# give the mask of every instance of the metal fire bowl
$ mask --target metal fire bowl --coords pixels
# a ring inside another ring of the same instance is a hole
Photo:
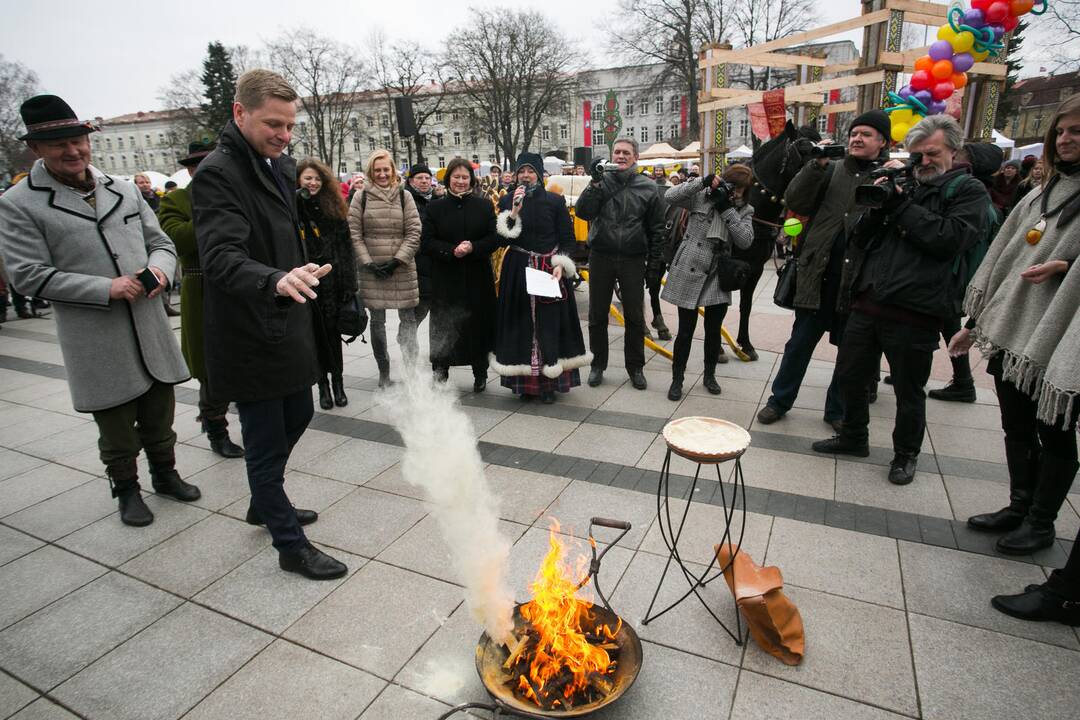
[[[601,700],[567,709],[545,710],[529,702],[519,699],[505,682],[512,677],[502,666],[509,654],[505,646],[495,643],[486,632],[481,635],[476,652],[476,667],[483,684],[496,703],[521,716],[544,719],[582,717],[590,714],[614,702],[630,688],[638,676],[642,663],[642,646],[636,631],[624,621],[614,640],[619,647],[616,670],[610,677],[614,690]],[[619,618],[615,613],[599,605],[595,605],[590,609],[597,617],[598,623],[613,627],[618,624]],[[522,633],[529,622],[522,616],[519,603],[515,608],[513,617],[516,631]]]

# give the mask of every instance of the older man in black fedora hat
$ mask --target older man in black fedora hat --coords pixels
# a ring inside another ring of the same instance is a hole
[[[175,248],[134,185],[103,174],[91,165],[89,134],[97,129],[78,118],[64,100],[50,94],[29,98],[19,109],[28,131],[21,138],[38,157],[26,179],[0,197],[0,244],[13,284],[25,293],[54,303],[57,330],[75,410],[92,413],[99,430],[99,451],[124,524],[140,526],[152,523],[153,515],[141,496],[135,461],[141,449],[146,453],[155,492],[188,502],[201,497],[198,488],[183,481],[175,470],[174,385],[188,379],[188,373],[159,298],[176,266]]]
[[[184,278],[181,287],[181,350],[191,373],[199,382],[199,419],[208,438],[211,450],[222,457],[231,458],[243,457],[245,451],[229,438],[227,415],[229,399],[213,399],[209,396],[203,346],[203,276],[199,261],[190,194],[187,187],[175,189],[161,199],[158,215],[162,228],[174,242]],[[178,159],[178,163],[186,168],[189,176],[193,176],[198,165],[215,147],[213,143],[191,142],[186,155]]]

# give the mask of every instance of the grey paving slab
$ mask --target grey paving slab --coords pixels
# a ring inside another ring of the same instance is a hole
[[[673,415],[673,418],[692,416],[716,417],[730,421],[748,429],[752,426],[759,406],[756,402],[739,401],[726,398],[723,394],[719,396],[710,396],[689,395],[685,397]]]
[[[156,517],[150,526],[139,528],[122,525],[118,511],[56,541],[62,546],[110,566],[116,567],[208,516],[208,512],[203,509],[154,495],[145,497],[146,503]]]
[[[5,480],[9,478],[45,464],[46,460],[26,454],[21,452],[0,447],[0,481]]]
[[[993,429],[983,429],[939,424],[927,422],[927,432],[936,452],[945,455],[987,462],[1005,463],[1003,435],[1000,425]]]
[[[596,425],[586,423],[581,425],[566,437],[556,450],[557,453],[624,465],[634,465],[656,437],[655,433]]]
[[[573,481],[559,496],[545,514],[558,520],[562,532],[577,537],[587,537],[590,518],[600,517],[631,522],[632,529],[619,543],[620,548],[635,549],[644,537],[656,513],[655,498],[640,492],[604,486],[587,482]],[[600,529],[596,540],[607,543],[617,534]],[[547,526],[546,522],[539,525]]]
[[[783,591],[800,610],[806,635],[804,661],[798,666],[784,665],[751,643],[748,647],[743,667],[754,671],[903,714],[914,716],[918,711],[915,682],[905,616],[901,611],[789,585]]]
[[[915,479],[911,484],[903,486],[894,485],[887,480],[888,468],[869,464],[837,459],[836,499],[855,504],[943,518],[952,519],[952,512],[941,476],[935,472],[917,471]],[[928,458],[922,457],[921,462],[929,465]]]
[[[184,444],[177,444],[174,449],[176,460],[176,470],[185,478],[225,461],[222,457],[206,449]],[[149,491],[151,488],[149,467],[145,454],[140,454],[138,461],[138,467],[140,476],[143,480],[144,487]]]
[[[542,451],[552,451],[572,432],[577,428],[578,422],[523,414],[512,414],[483,435],[481,439],[489,442]]]
[[[778,718],[798,718],[802,720],[832,720],[839,718],[854,720],[900,720],[903,716],[837,696],[747,670],[743,670],[740,676],[730,720],[774,720]]]
[[[484,702],[490,700],[475,670],[475,650],[483,629],[472,617],[467,607],[463,603],[434,633],[431,637],[407,663],[395,677],[395,681],[407,688],[450,705],[455,705],[470,702]]]
[[[334,549],[320,548],[347,565],[349,572],[344,578],[321,582],[312,582],[296,574],[282,571],[279,566],[277,549],[268,547],[196,595],[193,599],[225,614],[256,626],[270,633],[279,634],[304,615],[365,564],[367,559]]]
[[[666,392],[671,380],[669,372],[665,382],[656,382],[663,377],[654,372],[647,373],[648,390],[643,391],[637,390],[628,384],[623,385],[610,395],[604,403],[599,406],[600,410],[607,411],[669,417],[671,413],[665,411],[673,411],[676,405],[666,399]],[[619,379],[625,376],[622,372],[618,374]]]
[[[271,641],[270,636],[203,608],[187,603],[153,624],[58,687],[53,693],[58,700],[79,713],[91,717],[107,717],[119,720],[171,720],[185,713]]]
[[[0,445],[9,448],[17,448],[21,446],[47,437],[54,434],[85,426],[89,422],[83,417],[75,417],[65,414],[35,409],[27,408],[25,412],[20,412],[18,422],[8,424],[0,429]]]
[[[517,541],[511,550],[506,569],[507,583],[517,602],[526,602],[533,596],[530,587],[534,581],[544,559],[551,549],[548,529],[532,528]],[[561,564],[567,574],[577,580],[582,580],[587,575],[591,553],[586,540],[558,534],[556,539],[562,546],[562,557]],[[633,551],[615,546],[603,557],[600,575],[600,588],[609,597],[633,557]],[[590,584],[579,590],[578,596],[591,602],[601,602]]]
[[[355,489],[354,485],[293,470],[287,470],[285,474],[285,490],[290,500],[295,507],[309,509],[321,513]],[[245,519],[250,503],[250,495],[246,493],[240,498],[220,511],[239,519]]]
[[[836,460],[830,456],[811,456],[752,447],[740,458],[746,485],[801,495],[821,498],[830,500],[834,498],[835,490]]]
[[[50,463],[29,470],[0,482],[0,513],[6,516],[67,491],[92,480],[93,476],[73,469]]]
[[[937,425],[949,425],[975,429],[997,431],[1001,430],[1001,414],[996,402],[992,405],[977,403],[972,404],[936,401],[929,398],[926,404],[927,422]]]
[[[794,408],[785,414],[781,420],[768,425],[764,425],[755,419],[752,429],[787,436],[796,436],[800,439],[791,442],[803,443],[807,446],[814,440],[826,438],[833,434],[832,428],[823,422],[822,411]]]
[[[908,611],[1058,645],[1080,651],[1080,645],[1071,629],[1056,623],[1034,623],[1014,619],[992,608],[989,599],[995,595],[1020,593],[1026,585],[1043,583],[1045,576],[1039,567],[1032,564],[901,541],[900,549]]]
[[[717,623],[696,597],[692,596],[670,611],[646,625],[642,622],[646,615],[665,564],[665,558],[640,551],[635,556],[615,591],[610,596],[611,606],[624,620],[632,625],[642,639],[737,666],[743,655],[743,650]],[[735,633],[735,604],[725,582],[720,579],[709,584],[701,593],[711,609]],[[687,581],[677,568],[671,567],[652,612],[659,612],[683,595],[689,588]],[[691,564],[691,570],[700,576],[706,566]]]
[[[423,489],[405,481],[402,475],[401,463],[397,463],[365,483],[364,487],[420,500],[425,499],[425,493]]]
[[[304,472],[325,477],[355,485],[362,485],[400,460],[403,452],[400,448],[367,440],[351,439],[345,443],[334,448],[303,464],[294,467]]]
[[[320,515],[318,522],[305,528],[307,536],[312,540],[370,558],[377,555],[427,514],[427,510],[421,502],[411,499],[365,488],[357,488]]]
[[[574,388],[571,392],[559,397],[557,402],[573,406],[591,408],[599,408],[621,385],[614,382],[615,375],[610,375],[610,379],[606,373],[604,383],[594,388],[583,383],[581,387]]]
[[[914,660],[918,677],[923,717],[929,720],[963,717],[1011,717],[1070,718],[1076,715],[1076,689],[1080,684],[1080,656],[1074,651],[986,630],[953,623],[912,613],[909,618]]]
[[[541,517],[571,482],[568,478],[490,464],[485,470],[485,476],[498,505],[499,516],[504,519],[523,524],[529,525]]]
[[[62,462],[63,458],[84,450],[97,448],[98,441],[100,434],[96,424],[91,422],[60,432],[20,446],[19,451],[33,456]],[[35,404],[36,408],[42,406]]]
[[[664,524],[670,538],[672,529],[679,537],[678,547],[681,557],[692,562],[706,565],[713,560],[715,546],[724,542],[725,514],[722,507],[710,504],[692,502],[680,535],[679,530],[682,516],[686,506],[685,501],[671,500],[670,505],[670,525],[667,512],[663,513]],[[741,549],[759,561],[765,556],[773,520],[771,516],[746,512],[744,529],[743,514],[740,509],[731,513],[729,542],[733,544],[742,539]],[[658,521],[654,521],[640,547],[644,551],[664,557],[668,557],[668,550]]]
[[[662,469],[668,446],[662,436],[658,435],[649,446],[635,465],[649,470],[659,471]],[[697,468],[697,464],[680,456],[673,454],[671,458],[670,472],[688,476],[693,476]],[[702,466],[702,476],[711,479],[716,479],[716,474],[711,466]],[[730,473],[730,468],[726,465],[721,469],[725,473]]]
[[[193,720],[209,720],[220,718],[235,720],[262,720],[273,717],[287,718],[312,717],[328,720],[354,720],[388,683],[372,675],[288,642],[278,639],[204,699],[184,717]]]
[[[463,584],[455,559],[434,515],[428,515],[377,556],[379,561],[443,580],[450,583]],[[509,545],[513,545],[527,530],[527,526],[503,520],[498,521],[499,532]]]
[[[297,468],[325,454],[347,442],[348,438],[343,436],[312,429],[308,429],[294,447],[286,467]]]
[[[271,538],[267,529],[220,515],[211,515],[138,556],[121,567],[123,571],[154,585],[186,597],[190,597],[253,556],[270,544]]]
[[[0,633],[0,665],[27,683],[45,692],[70,677],[180,604],[180,599],[113,571],[78,589]]]
[[[288,638],[384,678],[391,678],[446,619],[462,600],[462,588],[374,561],[366,565],[284,633]],[[364,622],[357,619],[378,617],[380,622]]]
[[[43,542],[15,529],[0,525],[0,567],[42,546]]]
[[[741,378],[727,376],[720,382],[723,391],[721,397],[730,401],[738,401],[757,404],[767,399],[769,387],[763,379]],[[695,376],[692,384],[684,384],[684,391],[687,397],[691,396],[707,398],[716,398],[704,386],[700,381],[702,376]],[[667,377],[670,383],[670,372]]]
[[[0,568],[0,628],[6,627],[88,583],[106,572],[106,568],[53,546],[44,546],[9,563]]]
[[[105,479],[92,479],[67,491],[37,503],[4,518],[5,523],[49,541],[55,540],[115,512],[117,508],[117,502],[111,495],[108,483]]]
[[[818,525],[813,525],[783,518],[775,518],[765,563],[780,567],[786,583],[902,609],[904,604],[900,567],[896,543],[894,539]]]
[[[475,406],[460,405],[460,409],[469,419],[474,429],[474,433],[477,437],[484,434],[511,414],[507,411]]]
[[[404,718],[436,718],[449,709],[447,705],[397,685],[389,684],[361,716],[359,720],[400,720]]]
[[[0,672],[0,718],[7,718],[31,703],[39,697],[38,693],[12,677]]]
[[[12,716],[12,720],[76,720],[78,717],[70,713],[58,705],[45,698],[39,698],[19,712]]]
[[[210,510],[217,511],[241,499],[249,496],[250,490],[247,475],[246,465],[241,458],[236,460],[218,463],[195,474],[188,474],[185,479],[200,488],[201,497],[191,504]]]
[[[949,497],[956,519],[965,521],[970,516],[979,513],[992,512],[1008,504],[1008,487],[996,482],[951,476],[945,476],[944,480],[949,493]],[[1060,538],[1074,540],[1080,530],[1080,518],[1071,503],[1065,503],[1060,510],[1055,525],[1056,534]]]

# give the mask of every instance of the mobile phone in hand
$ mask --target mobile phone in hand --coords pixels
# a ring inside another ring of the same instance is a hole
[[[137,274],[136,278],[143,286],[147,295],[151,293],[159,287],[160,283],[154,272],[148,268],[145,268]]]

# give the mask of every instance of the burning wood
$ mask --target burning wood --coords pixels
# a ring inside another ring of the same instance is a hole
[[[534,598],[519,609],[526,623],[506,646],[507,656],[502,666],[508,674],[505,684],[521,699],[547,710],[564,709],[600,701],[613,691],[614,683],[611,677],[616,668],[619,646],[615,639],[621,627],[621,618],[614,628],[600,622],[592,609],[592,603],[575,597],[578,585],[563,561],[564,548],[557,535],[558,525],[554,522],[549,537],[550,548],[530,589]]]

